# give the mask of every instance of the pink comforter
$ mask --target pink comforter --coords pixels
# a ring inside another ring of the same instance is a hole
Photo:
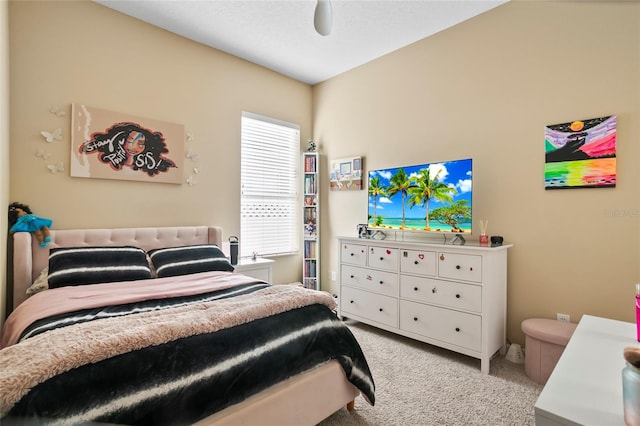
[[[118,304],[133,303],[138,301],[190,295],[219,290],[242,284],[256,282],[254,278],[227,272],[205,272],[189,275],[144,280],[80,286],[74,286],[51,289],[35,294],[17,307],[7,319],[2,329],[2,336],[0,342],[0,348],[16,344],[23,330],[35,321],[50,316],[74,311]]]

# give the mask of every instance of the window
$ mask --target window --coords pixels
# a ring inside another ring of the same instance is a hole
[[[241,136],[241,222],[240,257],[248,257],[255,253],[262,256],[298,253],[297,198],[298,186],[297,175],[300,146],[300,134],[298,125],[293,124],[250,113],[242,112]]]

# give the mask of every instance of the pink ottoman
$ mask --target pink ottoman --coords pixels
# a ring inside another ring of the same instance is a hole
[[[521,327],[526,336],[525,347],[525,372],[531,379],[540,384],[545,384],[563,352],[577,325],[577,324],[548,319],[533,318],[522,321]]]

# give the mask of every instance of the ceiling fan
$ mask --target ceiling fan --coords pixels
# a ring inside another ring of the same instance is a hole
[[[314,26],[317,33],[323,36],[327,36],[331,33],[333,20],[332,8],[330,0],[317,0],[314,16]]]

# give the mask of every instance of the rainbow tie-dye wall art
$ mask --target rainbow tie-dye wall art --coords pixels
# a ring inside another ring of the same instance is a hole
[[[545,189],[591,188],[616,187],[616,116],[601,117],[545,126]]]

